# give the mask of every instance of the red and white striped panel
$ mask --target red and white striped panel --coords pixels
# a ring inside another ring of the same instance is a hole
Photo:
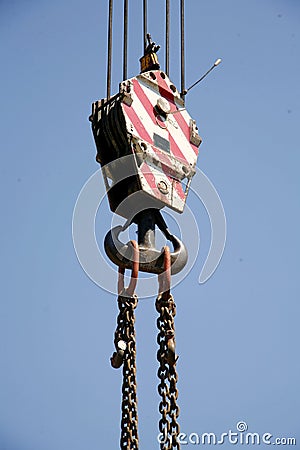
[[[121,89],[129,90],[132,100],[132,104],[122,103],[123,112],[125,117],[127,130],[133,136],[133,142],[142,142],[149,155],[141,165],[139,175],[143,190],[179,212],[183,211],[186,198],[185,187],[188,180],[177,176],[172,169],[174,159],[187,168],[195,168],[199,147],[190,141],[190,125],[191,117],[185,109],[181,111],[184,107],[184,103],[175,87],[164,73],[160,71],[153,71],[144,73],[121,84]],[[161,116],[156,107],[157,103],[162,97],[170,113]],[[150,160],[153,154],[153,161]]]

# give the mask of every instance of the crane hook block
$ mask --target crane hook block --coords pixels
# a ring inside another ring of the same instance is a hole
[[[111,211],[127,219],[126,224],[135,222],[138,226],[139,267],[141,271],[159,274],[164,272],[164,259],[163,252],[155,248],[155,226],[159,228],[173,245],[171,256],[171,272],[176,275],[187,263],[187,251],[181,240],[170,233],[163,221],[160,210],[166,206],[179,213],[183,212],[198,156],[198,150],[202,140],[198,132],[198,127],[185,108],[185,100],[165,72],[161,71],[156,54],[159,49],[148,34],[148,45],[141,60],[141,73],[120,83],[118,93],[111,97],[94,102],[90,119],[97,150],[96,160],[100,163]],[[125,227],[118,226],[109,231],[105,238],[104,246],[108,257],[121,268],[132,268],[131,245],[120,242],[119,235]]]
[[[140,204],[140,209],[145,208],[144,203],[148,202],[147,207],[161,209],[166,206],[180,213],[183,212],[191,180],[195,172],[195,167],[198,155],[198,151],[201,141],[195,121],[191,118],[185,107],[185,102],[175,86],[164,72],[159,70],[149,70],[120,83],[119,92],[110,98],[94,102],[90,119],[97,150],[96,160],[101,164],[111,210],[127,219],[131,213],[125,204],[133,195],[138,194],[134,199],[134,205]],[[154,43],[149,43],[150,49],[150,54],[155,54],[157,49]]]

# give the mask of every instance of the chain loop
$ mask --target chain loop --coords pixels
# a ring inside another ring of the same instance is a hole
[[[118,277],[118,292],[119,296],[121,294],[131,296],[133,295],[136,287],[138,275],[139,265],[139,249],[138,244],[136,241],[132,240],[130,242],[133,248],[133,253],[132,270],[130,282],[128,288],[124,289],[124,277],[125,269],[120,267],[119,266]]]

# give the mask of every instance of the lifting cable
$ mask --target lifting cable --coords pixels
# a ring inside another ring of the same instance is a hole
[[[169,55],[170,33],[170,0],[166,0],[166,41],[165,60],[165,71],[167,76],[169,76],[169,61],[170,57]]]
[[[108,31],[108,39],[107,60],[107,94],[106,96],[108,101],[110,99],[111,91],[111,72],[112,52],[112,28],[113,8],[113,0],[109,0]]]
[[[108,101],[111,95],[111,79],[112,57],[112,34],[113,12],[113,0],[109,0],[108,29],[107,65],[107,93],[106,95]],[[181,93],[184,93],[185,89],[185,13],[184,0],[180,0],[180,31],[181,49],[180,51],[181,55],[180,59],[181,61]],[[128,41],[128,0],[124,0],[123,42],[123,80],[127,80]],[[169,75],[170,53],[170,0],[166,0],[166,29],[165,38],[166,42],[165,61],[165,71],[168,77]],[[148,16],[147,0],[143,0],[143,37],[144,53],[145,55],[148,43],[147,32],[147,14]]]
[[[143,0],[143,32],[144,50],[144,54],[146,53],[147,45],[148,45],[147,34],[148,33],[147,28],[147,0]]]
[[[124,0],[124,26],[123,24],[124,29],[124,33],[123,52],[123,80],[126,80],[127,78],[127,61],[128,37],[128,0]]]
[[[184,0],[180,0],[180,4],[181,14],[180,13],[181,21],[181,27],[180,31],[181,37],[181,93],[183,93],[185,89],[185,21],[184,4]]]

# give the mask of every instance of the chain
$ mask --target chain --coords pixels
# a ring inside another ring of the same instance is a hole
[[[157,297],[156,304],[156,308],[159,313],[157,321],[157,325],[159,332],[157,339],[159,346],[157,354],[157,358],[160,364],[158,371],[158,376],[160,380],[158,387],[158,391],[161,398],[159,409],[161,416],[159,423],[159,430],[161,434],[160,447],[163,450],[170,450],[174,448],[180,449],[178,438],[180,431],[179,424],[176,422],[179,415],[179,408],[177,404],[178,392],[176,385],[178,378],[176,370],[175,337],[174,318],[176,314],[176,306],[173,297],[170,293],[166,300],[161,294]]]
[[[114,342],[116,350],[111,359],[111,365],[115,368],[119,368],[123,364],[122,403],[121,431],[120,444],[121,450],[138,450],[138,423],[137,400],[136,371],[136,357],[135,324],[135,316],[134,312],[138,302],[138,299],[134,292],[137,282],[139,263],[139,251],[137,241],[131,241],[133,262],[131,278],[128,288],[124,289],[124,274],[125,270],[119,267],[118,291],[119,295],[118,300],[119,313],[117,319],[117,325],[114,337]]]
[[[176,370],[176,365],[177,357],[175,351],[175,333],[174,318],[176,314],[176,306],[173,297],[170,293],[170,256],[168,248],[165,248],[165,272],[161,277],[159,281],[160,287],[160,292],[156,300],[156,308],[159,313],[157,321],[157,326],[159,331],[157,341],[159,348],[157,352],[157,358],[159,363],[158,376],[160,381],[158,387],[158,391],[161,398],[159,409],[161,416],[159,423],[160,439],[160,446],[161,450],[171,450],[174,448],[180,449],[178,438],[180,432],[180,428],[177,421],[179,414],[179,408],[177,404],[178,392],[176,384],[177,384],[178,376]]]
[[[169,247],[164,247],[164,262],[165,270],[159,277],[159,294],[156,300],[156,308],[159,313],[157,321],[158,333],[157,342],[159,346],[157,353],[157,358],[159,362],[158,376],[160,381],[158,387],[158,391],[161,398],[159,409],[161,416],[159,423],[160,439],[160,449],[165,450],[180,449],[178,438],[180,430],[177,420],[179,415],[177,382],[178,378],[176,370],[175,333],[174,318],[176,314],[176,307],[173,297],[170,293],[171,264]],[[119,368],[123,363],[122,406],[121,431],[120,446],[121,450],[138,450],[138,424],[135,358],[136,360],[135,323],[135,316],[134,312],[138,302],[138,298],[134,293],[138,272],[138,247],[136,242],[132,241],[134,253],[134,262],[130,284],[128,288],[124,290],[124,270],[119,268],[118,300],[119,313],[117,319],[117,325],[114,337],[115,351],[111,359],[111,363],[114,368]]]
[[[135,329],[134,327],[135,321],[135,316],[134,311],[138,302],[137,296],[134,293],[131,297],[119,295],[118,300],[119,313],[117,319],[117,326],[114,339],[115,346],[117,351],[113,355],[111,359],[111,363],[113,367],[118,368],[123,364],[122,404],[121,430],[120,447],[123,450],[138,450],[138,422],[137,403],[136,380],[136,368],[135,364],[136,354]]]

